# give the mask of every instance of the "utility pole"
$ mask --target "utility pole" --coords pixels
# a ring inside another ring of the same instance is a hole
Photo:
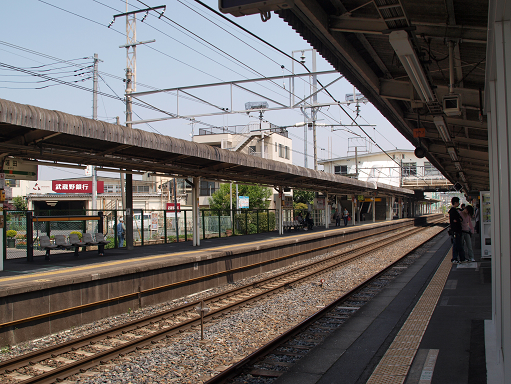
[[[155,42],[155,40],[144,41],[138,42],[136,36],[136,15],[139,13],[145,13],[145,15],[141,21],[143,22],[151,10],[152,11],[156,11],[159,9],[163,9],[162,13],[157,12],[160,19],[166,10],[166,6],[161,6],[142,9],[134,11],[128,12],[128,1],[126,0],[126,12],[121,14],[114,15],[112,21],[108,27],[112,25],[118,17],[126,17],[126,44],[118,47],[121,48],[126,48],[127,55],[126,58],[126,68],[131,70],[133,82],[131,88],[132,92],[136,91],[136,45],[145,44]]]
[[[313,135],[314,157],[314,170],[318,171],[317,170],[317,144],[316,127],[316,123],[317,113],[319,109],[318,107],[314,107],[317,105],[317,76],[315,73],[312,77],[313,96],[311,113],[313,129]],[[312,65],[313,69],[312,70],[314,74],[316,71],[316,51],[314,48],[312,51]]]
[[[313,71],[312,80],[312,105],[308,107],[304,101],[301,110],[309,124],[306,123],[304,127],[304,167],[307,168],[307,129],[311,121],[313,134],[314,158],[314,170],[317,170],[317,145],[316,126],[317,112],[319,111],[319,107],[317,107],[317,89],[316,60],[316,49],[308,49],[304,50],[292,51],[292,58],[295,52],[301,52],[300,60],[303,65],[305,62],[305,58],[304,51],[312,51],[312,73]],[[294,77],[291,86],[291,94],[290,96],[292,104],[294,104]],[[311,110],[310,119],[305,111],[309,107]],[[292,63],[292,72],[294,75],[294,60]],[[306,99],[310,99],[310,95],[309,97]]]
[[[132,73],[130,68],[126,68],[126,112],[126,127],[131,128],[132,126],[131,122],[132,120],[132,99],[131,95],[132,91],[131,84],[132,86]],[[120,178],[121,189],[122,205],[122,209],[126,209],[126,195],[124,179],[124,175],[121,169]]]
[[[98,88],[98,62],[100,61],[97,53],[94,54],[93,75],[93,120],[98,120],[97,114],[98,104],[97,100]],[[97,206],[97,172],[95,166],[91,166],[92,178],[92,206],[93,214],[96,214]]]
[[[126,71],[126,125],[128,128],[132,128],[132,99],[131,94],[133,91],[132,84],[133,86],[133,76],[131,68],[127,68]]]
[[[98,106],[97,102],[98,84],[98,62],[100,61],[98,58],[98,54],[94,53],[93,74],[93,119],[97,121],[97,112]]]
[[[261,158],[265,159],[264,144],[264,133],[262,129],[263,112],[264,111],[260,110],[259,119],[259,130],[261,134]]]
[[[132,92],[136,91],[136,14],[128,15],[128,0],[126,0],[126,68],[131,70],[133,82],[131,86],[131,90]],[[131,117],[130,119],[126,121],[132,121]]]
[[[358,147],[355,147],[355,157],[356,173],[356,178],[358,181],[359,177],[358,162]]]
[[[308,136],[307,132],[308,128],[308,124],[307,121],[305,121],[304,124],[304,167],[306,168],[308,167],[307,150],[308,142],[307,144]],[[303,119],[306,120],[308,120],[307,119]]]

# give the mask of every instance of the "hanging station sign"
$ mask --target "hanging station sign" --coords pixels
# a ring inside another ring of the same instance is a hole
[[[2,173],[5,175],[5,179],[10,179],[25,180],[36,181],[38,177],[38,166],[33,162],[15,158],[6,158],[4,161]]]

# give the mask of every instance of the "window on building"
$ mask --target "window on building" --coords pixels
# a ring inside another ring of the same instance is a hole
[[[424,176],[433,176],[440,175],[440,172],[429,162],[424,162]]]
[[[279,144],[279,157],[283,158],[284,156],[284,146],[281,144]]]
[[[20,187],[20,180],[14,179],[7,179],[6,178],[5,183],[8,187]]]
[[[150,186],[148,185],[139,185],[134,188],[134,192],[139,193],[149,193]]]
[[[275,141],[275,152],[278,152],[278,145]]]
[[[114,185],[109,184],[105,184],[104,187],[104,193],[120,193],[121,191],[120,185],[118,184],[112,184]]]
[[[405,154],[402,154],[402,159],[405,159]]]
[[[290,159],[289,151],[289,147],[287,146],[285,146],[285,157],[286,159]]]
[[[199,195],[202,196],[210,196],[214,193],[215,193],[218,188],[217,189],[217,184],[214,182],[204,181],[200,181],[200,186]]]
[[[255,153],[256,151],[256,146],[249,146],[250,152]]]
[[[346,175],[348,172],[348,166],[346,165],[341,165],[337,166],[334,166],[334,172],[335,174]]]
[[[403,176],[405,177],[410,176],[417,176],[417,166],[415,162],[411,163],[402,163]]]

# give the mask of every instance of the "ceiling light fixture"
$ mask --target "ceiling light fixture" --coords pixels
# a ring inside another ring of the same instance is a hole
[[[443,141],[447,143],[447,142],[451,142],[451,138],[448,130],[447,125],[443,116],[434,116],[433,121]]]
[[[401,62],[411,81],[419,96],[423,102],[428,102],[433,101],[434,96],[423,68],[408,37],[408,32],[400,30],[391,32],[389,36],[389,41]]]
[[[461,171],[462,168],[460,162],[454,162],[454,167],[455,165],[456,170]]]
[[[461,171],[459,175],[461,179],[464,183],[466,183],[466,179],[464,173],[462,172]]]
[[[454,162],[455,162],[459,161],[458,156],[454,147],[447,147],[447,152],[448,150],[449,155]]]

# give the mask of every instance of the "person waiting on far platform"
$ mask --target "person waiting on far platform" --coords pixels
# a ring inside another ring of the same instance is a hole
[[[333,216],[335,221],[335,225],[336,227],[340,226],[340,214],[338,209],[337,210],[336,208]]]
[[[117,224],[117,228],[118,246],[119,248],[124,246],[124,242],[125,232],[126,229],[123,221],[124,221],[122,217],[119,219],[119,223]]]
[[[346,227],[348,223],[349,217],[349,213],[347,209],[345,208],[343,212],[343,214],[344,226]]]

